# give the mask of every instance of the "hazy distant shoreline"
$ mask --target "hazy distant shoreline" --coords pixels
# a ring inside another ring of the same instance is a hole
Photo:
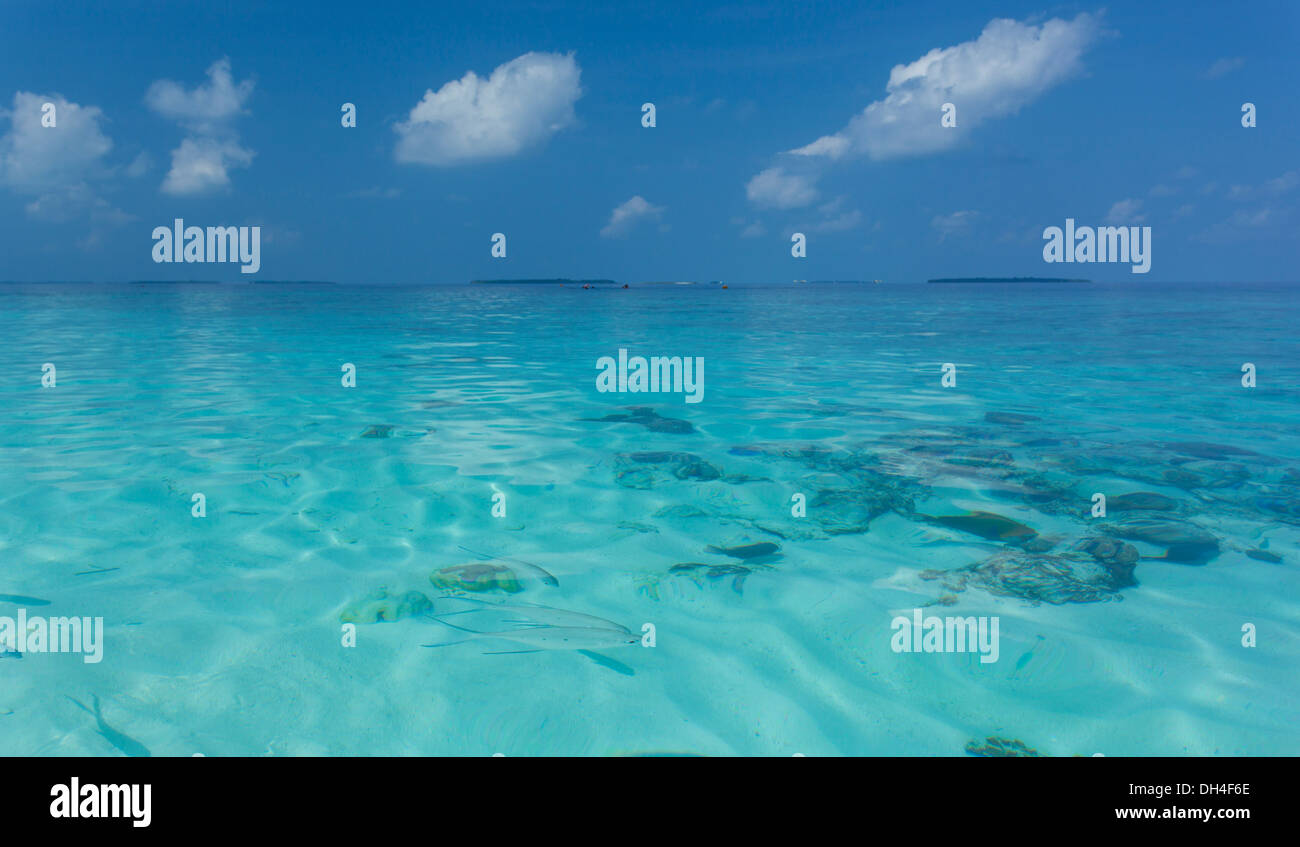
[[[962,277],[960,278],[938,278],[926,280],[928,284],[967,283],[1091,283],[1089,279],[1059,278],[1035,277]]]

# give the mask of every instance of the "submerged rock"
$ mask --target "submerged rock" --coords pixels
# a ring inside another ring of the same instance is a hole
[[[1125,566],[1134,566],[1139,560],[1140,556],[1137,548],[1124,542],[1102,536],[1085,539],[1076,545],[1075,549],[1089,554],[1099,561]]]
[[[1159,445],[1171,451],[1196,458],[1220,461],[1238,461],[1243,460],[1267,464],[1272,464],[1276,461],[1272,458],[1254,451],[1231,446],[1202,442],[1167,442]]]
[[[1043,456],[1043,463],[1065,469],[1079,476],[1118,477],[1156,485],[1166,485],[1187,490],[1233,488],[1239,487],[1250,480],[1250,471],[1242,462],[1202,459],[1172,452],[1159,445],[1138,445],[1121,447],[1092,444],[1084,449]]]
[[[819,445],[755,444],[751,445],[734,446],[727,451],[733,455],[749,457],[762,457],[786,459],[816,470],[834,470],[838,469],[831,459],[836,454],[832,449]]]
[[[615,471],[615,482],[622,487],[641,490],[650,490],[656,483],[656,474],[653,468],[645,468],[639,467]]]
[[[685,480],[692,479],[704,481],[718,480],[722,476],[721,471],[703,460],[694,462],[683,463],[675,466],[672,470],[673,475],[679,479]]]
[[[615,482],[624,487],[638,489],[649,489],[670,478],[681,480],[712,481],[722,478],[722,471],[695,454],[667,451],[642,452],[619,455],[615,460],[622,469],[615,471]]]
[[[1036,535],[1019,542],[1018,546],[1022,549],[1028,552],[1047,552],[1055,548],[1057,541],[1058,540],[1040,535]]]
[[[1101,560],[1088,553],[1073,551],[1058,555],[1029,553],[1013,550],[1000,553],[977,564],[949,571],[926,570],[919,575],[925,580],[940,580],[943,587],[951,592],[961,592],[972,585],[995,595],[1019,598],[1035,605],[1041,602],[1052,604],[1104,602],[1122,600],[1121,589],[1137,585],[1133,575],[1133,566]]]
[[[632,462],[640,464],[674,464],[700,461],[699,457],[688,453],[668,451],[650,451],[625,454],[624,458]]]
[[[985,422],[1014,426],[1020,426],[1027,423],[1040,421],[1042,419],[1037,416],[1006,412],[995,412],[987,412],[984,417]]]
[[[992,736],[986,738],[983,744],[973,740],[966,743],[964,750],[969,755],[983,757],[1042,757],[1035,749],[1029,747],[1019,740]]]
[[[1171,511],[1177,509],[1178,501],[1163,495],[1151,492],[1134,492],[1113,497],[1107,499],[1106,504],[1107,511]]]
[[[896,496],[892,490],[884,489],[855,488],[851,489],[823,489],[818,491],[808,503],[808,516],[829,535],[863,533],[868,531],[870,522],[876,518],[897,509],[912,509],[912,502],[910,498]]]
[[[1300,521],[1300,498],[1265,496],[1256,498],[1253,505],[1289,523]]]
[[[681,519],[702,518],[708,516],[706,512],[694,506],[683,504],[662,507],[655,512],[651,516],[657,519]]]
[[[968,450],[959,454],[951,454],[943,458],[944,464],[962,467],[1000,469],[1008,469],[1014,467],[1015,461],[1011,453],[1004,450],[990,449]]]
[[[342,623],[360,623],[367,624],[383,622],[392,622],[422,614],[432,609],[432,601],[423,593],[412,590],[400,595],[390,594],[386,588],[381,587],[358,602],[347,607],[338,617]]]

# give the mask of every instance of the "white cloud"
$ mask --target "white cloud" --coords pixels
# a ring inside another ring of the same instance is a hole
[[[931,222],[931,226],[940,233],[940,242],[950,236],[957,235],[966,232],[978,217],[978,212],[974,210],[960,210],[947,215],[939,215],[934,217]]]
[[[1252,185],[1234,184],[1229,187],[1228,194],[1231,199],[1238,200],[1253,199],[1264,193],[1278,195],[1285,194],[1300,185],[1300,171],[1293,170],[1284,173],[1278,177],[1268,180],[1259,188]]]
[[[833,135],[823,137],[803,147],[788,151],[792,155],[816,157],[814,156],[822,156],[832,159],[837,159],[849,152],[851,145],[849,139],[841,135]]]
[[[1213,225],[1197,236],[1198,240],[1213,244],[1225,244],[1255,237],[1270,228],[1279,217],[1273,208],[1264,207],[1253,210],[1239,209],[1226,219]]]
[[[111,175],[103,160],[112,148],[112,140],[102,131],[103,112],[96,107],[73,103],[58,95],[41,95],[21,91],[14,94],[12,110],[0,110],[0,118],[9,118],[10,128],[0,139],[0,185],[17,194],[33,197],[23,208],[31,218],[48,222],[63,222],[88,216],[95,228],[118,225],[130,219],[125,213],[113,207],[98,194],[93,184]],[[55,126],[42,126],[42,107],[46,102],[54,105]]]
[[[581,95],[579,66],[572,55],[529,52],[497,67],[486,79],[469,70],[461,79],[447,82],[436,93],[430,88],[409,114],[409,119],[393,127],[399,136],[394,155],[399,162],[439,166],[508,157],[542,141],[575,121],[574,104]]]
[[[1244,66],[1245,62],[1244,58],[1238,57],[1231,58],[1222,58],[1213,63],[1205,72],[1204,77],[1208,79],[1215,79],[1226,75]]]
[[[255,154],[234,142],[205,137],[185,138],[179,147],[172,152],[172,165],[161,187],[162,192],[174,195],[190,195],[207,193],[214,190],[228,188],[230,183],[228,172],[232,167],[249,167]]]
[[[0,183],[19,193],[39,194],[48,190],[63,189],[104,173],[103,158],[112,148],[112,143],[99,126],[104,115],[99,108],[72,103],[59,96],[47,96],[21,91],[14,94],[12,111],[0,111],[10,122],[10,129],[0,140]],[[53,128],[42,126],[42,105],[48,102],[54,104],[56,124]]]
[[[150,86],[145,99],[151,110],[180,124],[189,134],[171,154],[171,167],[161,186],[162,192],[175,195],[201,194],[230,187],[229,169],[250,166],[256,153],[241,146],[232,124],[234,119],[244,112],[244,105],[253,92],[254,84],[250,78],[236,84],[233,79],[229,58],[221,58],[207,69],[208,82],[189,90],[179,83],[169,80],[157,80]]]
[[[1106,216],[1106,223],[1110,225],[1131,225],[1139,223],[1144,220],[1146,216],[1138,213],[1142,204],[1140,200],[1128,198],[1118,201],[1112,205]]]
[[[1238,210],[1227,220],[1231,225],[1243,228],[1258,228],[1263,226],[1273,219],[1273,209],[1263,208],[1252,211]]]
[[[796,208],[809,205],[817,199],[818,193],[813,184],[814,180],[807,177],[788,173],[782,167],[771,167],[754,176],[747,185],[746,190],[749,201],[763,207],[783,209]]]
[[[609,222],[600,232],[601,236],[606,238],[619,237],[626,235],[637,222],[644,220],[656,220],[662,215],[663,207],[652,205],[639,195],[635,195],[614,209]]]
[[[954,146],[961,136],[955,129],[940,127],[940,109],[948,101],[956,106],[958,128],[969,128],[987,120],[1012,114],[1057,84],[1082,72],[1081,57],[1099,35],[1099,21],[1093,16],[1082,14],[1070,21],[1051,19],[1037,26],[1006,19],[991,20],[977,39],[950,47],[934,49],[910,64],[894,66],[890,74],[886,98],[871,103],[841,131],[789,152],[798,156],[837,159],[850,154],[863,154],[877,160],[930,153]]]
[[[180,83],[169,80],[158,80],[151,85],[146,95],[146,104],[154,111],[191,129],[196,133],[209,134],[220,129],[228,122],[242,112],[244,104],[253,91],[254,82],[250,79],[234,84],[229,58],[221,58],[206,70],[210,82],[187,91]]]

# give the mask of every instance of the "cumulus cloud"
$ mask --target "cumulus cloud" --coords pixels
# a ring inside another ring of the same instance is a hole
[[[989,21],[977,39],[952,46],[934,49],[909,64],[896,65],[890,72],[885,97],[871,103],[841,130],[784,153],[784,164],[768,168],[750,180],[746,189],[752,203],[789,209],[814,202],[816,173],[830,162],[858,156],[882,160],[935,153],[955,146],[967,130],[989,120],[1013,114],[1061,82],[1083,72],[1082,56],[1098,38],[1101,30],[1098,17],[1084,13],[1071,20],[1054,19],[1035,25],[1002,18]],[[956,107],[957,127],[941,127],[941,111],[948,102]],[[787,173],[796,162],[802,175]]]
[[[813,179],[801,175],[788,173],[781,167],[771,167],[754,176],[747,185],[746,191],[749,201],[761,207],[784,209],[796,208],[809,205],[817,199],[818,195]]]
[[[50,222],[62,222],[88,216],[96,227],[117,225],[131,218],[113,207],[98,193],[97,184],[112,174],[104,159],[114,146],[100,125],[105,119],[100,108],[73,103],[58,95],[42,95],[20,91],[15,93],[11,110],[0,109],[0,119],[9,119],[9,129],[0,139],[0,185],[16,194],[34,198],[24,205],[26,213],[34,219]],[[42,106],[47,103],[53,103],[55,126],[42,125]]]
[[[235,84],[229,58],[221,58],[207,69],[208,82],[188,90],[182,84],[169,80],[156,80],[146,93],[145,103],[155,112],[174,121],[187,130],[188,135],[171,154],[172,164],[161,186],[162,192],[175,195],[193,195],[229,188],[229,170],[251,165],[255,152],[241,146],[233,126],[234,119],[244,112],[244,105],[253,92],[254,84],[251,78]]]
[[[1145,220],[1145,215],[1138,213],[1142,204],[1140,200],[1130,198],[1118,201],[1111,206],[1106,216],[1105,222],[1109,225],[1132,225]]]
[[[10,130],[0,138],[0,183],[17,192],[35,194],[79,184],[104,172],[103,158],[112,148],[112,142],[101,129],[102,111],[95,107],[72,103],[59,96],[47,96],[21,91],[14,94],[12,111],[0,111],[0,116],[10,120]],[[42,105],[48,102],[54,104],[56,125],[48,128],[42,125]]]
[[[176,195],[188,195],[201,194],[229,187],[230,182],[228,172],[231,167],[246,167],[251,164],[254,154],[233,142],[204,137],[184,139],[179,147],[172,152],[172,165],[161,187],[164,193]]]
[[[186,90],[182,84],[171,80],[158,80],[151,85],[146,95],[146,104],[154,111],[199,133],[212,134],[242,112],[244,104],[253,91],[254,82],[250,79],[234,84],[229,58],[221,58],[207,69],[208,83]]]
[[[497,67],[486,79],[469,70],[463,78],[445,83],[436,93],[430,88],[411,111],[407,120],[393,127],[399,136],[394,155],[398,162],[438,166],[450,166],[472,161],[505,158],[540,143],[575,121],[574,104],[581,95],[580,69],[572,54],[529,52]]]
[[[987,24],[979,38],[950,47],[934,49],[910,64],[898,65],[891,70],[885,98],[871,103],[839,132],[789,152],[794,155],[835,159],[855,153],[879,160],[935,152],[955,145],[960,137],[956,129],[940,127],[939,116],[944,102],[956,105],[958,127],[970,128],[990,119],[1013,114],[1051,88],[1082,71],[1082,56],[1099,35],[1098,19],[1085,13],[1069,21],[1053,19],[1036,26],[1007,19],[996,19]]]
[[[662,215],[663,207],[653,205],[637,194],[615,208],[608,223],[600,232],[601,236],[608,238],[625,236],[635,224],[643,220],[656,220]]]

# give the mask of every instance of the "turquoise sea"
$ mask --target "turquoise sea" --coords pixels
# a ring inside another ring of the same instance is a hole
[[[579,289],[570,286],[0,285],[0,614],[103,617],[103,661],[42,652],[0,655],[0,755],[962,755],[993,737],[1053,756],[1300,755],[1300,299],[1289,285],[732,285]],[[704,358],[703,402],[679,394],[598,393],[596,361],[628,354]],[[999,620],[999,661],[970,652],[894,652],[892,620],[922,613]],[[1243,387],[1243,364],[1254,364],[1256,387]],[[346,363],[355,365],[356,387],[341,384]],[[1107,497],[1106,516],[1092,515],[1096,493]],[[55,365],[55,385],[42,387],[44,364]],[[955,365],[956,385],[941,385],[945,364]]]

